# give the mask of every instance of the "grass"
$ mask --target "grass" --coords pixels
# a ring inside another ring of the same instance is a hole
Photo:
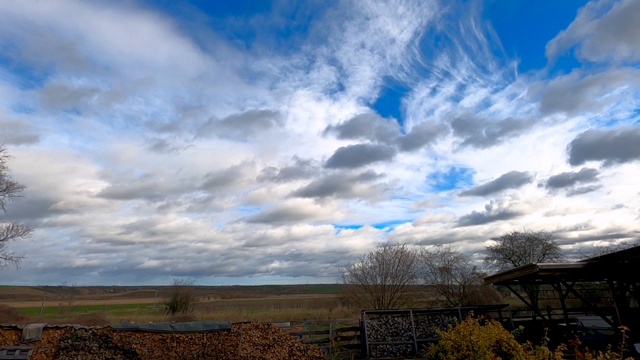
[[[341,306],[337,297],[322,295],[316,297],[303,296],[299,297],[267,298],[237,299],[219,299],[197,303],[193,316],[196,320],[240,322],[281,322],[285,321],[300,322],[310,319],[334,319],[354,317],[360,316],[358,311]],[[41,314],[41,307],[28,307],[16,309],[23,318],[20,322],[76,323],[91,319],[92,315],[103,317],[106,323],[134,322],[157,322],[177,320],[162,313],[162,305],[155,306],[151,303],[129,304],[110,304],[106,302],[102,305],[84,305],[64,304],[56,306],[47,306],[43,308]],[[165,299],[158,299],[160,303]]]
[[[113,304],[111,305],[81,305],[46,307],[42,308],[42,314],[40,307],[21,308],[17,310],[23,318],[20,322],[24,323],[33,322],[62,323],[72,323],[82,325],[89,325],[82,322],[91,320],[96,316],[103,318],[105,323],[117,323],[129,321],[135,321],[138,319],[150,319],[160,317],[160,311],[151,304]]]
[[[104,305],[74,305],[68,306],[66,305],[40,308],[42,307],[31,307],[18,309],[19,313],[24,316],[35,317],[55,317],[60,315],[75,314],[79,314],[100,312],[116,314],[123,314],[142,311],[153,307],[153,304],[106,304]]]

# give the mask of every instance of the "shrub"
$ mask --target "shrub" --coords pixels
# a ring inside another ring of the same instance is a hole
[[[173,281],[171,288],[171,296],[163,303],[165,315],[185,315],[193,313],[197,299],[196,295],[193,289],[193,281],[187,280],[177,280],[179,279]]]
[[[479,360],[502,359],[534,359],[527,356],[527,351],[503,326],[496,322],[489,321],[482,325],[478,319],[470,318],[447,331],[438,331],[439,342],[428,349],[426,353],[426,358],[436,360]]]
[[[425,358],[435,360],[495,360],[499,359],[508,360],[559,360],[564,359],[563,352],[568,349],[564,344],[552,351],[546,344],[536,346],[529,342],[522,344],[517,341],[514,336],[495,321],[486,321],[482,323],[479,319],[469,318],[457,326],[446,331],[438,331],[439,342],[427,348],[425,352]],[[575,356],[575,360],[623,360],[627,340],[624,327],[621,332],[623,336],[616,352],[611,347],[605,352],[593,352],[583,348],[578,338],[571,342],[571,351]]]

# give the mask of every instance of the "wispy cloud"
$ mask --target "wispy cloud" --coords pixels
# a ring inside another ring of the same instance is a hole
[[[24,197],[10,204],[5,219],[24,221],[37,227],[33,241],[11,243],[11,250],[28,255],[20,271],[8,269],[0,274],[4,283],[58,284],[62,279],[81,284],[165,283],[174,276],[190,276],[203,283],[335,281],[336,269],[385,241],[425,245],[448,243],[479,255],[486,240],[503,232],[523,228],[556,232],[566,248],[579,249],[597,241],[619,241],[637,236],[638,185],[640,77],[637,70],[640,48],[636,34],[640,9],[634,0],[589,2],[572,17],[546,24],[564,24],[536,42],[517,42],[515,50],[500,41],[513,36],[493,29],[496,14],[484,10],[481,2],[427,2],[419,1],[300,3],[276,2],[230,14],[225,9],[142,2],[88,2],[62,0],[54,2],[1,2],[0,11],[0,139],[13,157],[9,164],[14,178],[27,186]],[[536,53],[549,59],[544,68],[520,71],[518,60]],[[542,30],[526,36],[543,37]],[[530,43],[548,44],[530,49]]]

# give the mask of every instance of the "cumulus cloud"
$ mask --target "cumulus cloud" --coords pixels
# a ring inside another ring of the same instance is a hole
[[[510,118],[499,120],[489,120],[469,115],[454,118],[451,122],[451,126],[455,135],[462,139],[461,147],[487,148],[499,144],[512,138],[516,137],[534,125],[533,121]]]
[[[616,1],[616,2],[602,0],[590,2],[580,10],[575,20],[563,31],[547,44],[546,54],[549,59],[553,60],[575,47],[575,52],[578,58],[584,61],[597,62],[615,61],[620,62],[631,62],[640,60],[640,40],[637,35],[640,31],[640,25],[637,20],[640,15],[640,5],[637,1],[631,0]]]
[[[598,3],[600,17],[586,17],[594,26],[572,43],[559,34],[554,57],[574,48],[580,61],[601,63],[576,69],[549,64],[549,71],[526,71],[510,58],[478,2],[439,3],[408,0],[377,2],[338,1],[294,6],[282,1],[260,13],[242,13],[232,18],[191,9],[187,17],[181,5],[129,1],[95,2],[61,0],[54,3],[0,2],[0,91],[0,139],[9,149],[12,175],[27,186],[25,196],[10,204],[6,217],[35,225],[34,241],[11,243],[11,250],[29,255],[18,272],[8,268],[0,274],[3,283],[57,284],[61,278],[81,284],[166,284],[175,276],[195,277],[201,283],[332,282],[338,269],[386,241],[428,245],[447,242],[469,253],[481,253],[485,240],[512,229],[539,227],[563,233],[567,247],[580,248],[593,238],[630,234],[638,219],[637,178],[636,128],[621,125],[638,123],[638,71],[631,61],[638,55],[623,48],[633,41],[624,33],[606,62],[585,49],[610,46],[593,41],[612,29],[598,19],[615,16],[617,7],[636,8],[628,2]],[[564,175],[553,171],[566,166],[565,151],[574,168]],[[594,182],[578,168],[598,168]],[[528,186],[533,176],[545,180],[540,187]],[[583,165],[593,160],[617,167]],[[401,119],[386,118],[386,114],[401,113]],[[487,204],[488,195],[504,196]],[[380,108],[387,100],[397,109]]]
[[[394,158],[397,152],[395,148],[387,145],[367,144],[357,144],[338,148],[335,152],[326,162],[324,166],[327,168],[342,168],[353,169],[377,162],[388,161]]]
[[[540,98],[540,111],[544,114],[550,114],[556,112],[561,112],[572,115],[588,112],[600,112],[604,109],[620,104],[636,102],[633,89],[640,87],[640,72],[634,69],[614,69],[592,74],[576,70],[567,75],[556,78],[542,87]],[[616,91],[620,94],[614,97],[609,95]],[[531,93],[535,93],[537,88],[532,86]]]
[[[591,168],[583,168],[577,172],[565,172],[552,176],[548,179],[546,183],[546,187],[550,189],[554,189],[572,187],[577,184],[587,183],[592,182],[598,181],[597,177],[599,174],[598,170]]]
[[[364,113],[356,116],[340,124],[334,126],[332,125],[326,128],[324,134],[334,133],[338,139],[363,139],[371,141],[375,141],[385,143],[390,143],[398,137],[400,128],[397,122],[392,119],[385,119],[374,113]]]
[[[327,197],[350,198],[376,198],[382,195],[388,190],[386,185],[374,182],[385,176],[371,171],[354,174],[346,172],[341,172],[325,176],[313,181],[292,193],[293,196],[308,198],[323,198]]]
[[[485,196],[497,193],[505,190],[518,188],[533,181],[533,176],[528,172],[511,171],[500,176],[494,180],[488,182],[465,191],[461,192],[459,196]]]
[[[444,124],[432,122],[423,122],[413,127],[409,133],[402,135],[400,125],[393,119],[385,119],[375,114],[368,113],[356,116],[340,124],[334,126],[332,125],[325,129],[324,134],[335,134],[338,139],[352,139],[367,140],[378,143],[396,146],[401,152],[414,151],[436,142],[449,132],[448,127]]]
[[[507,201],[491,201],[490,203],[485,205],[485,210],[480,212],[476,211],[472,211],[471,213],[461,216],[457,221],[457,226],[462,227],[481,225],[507,220],[511,220],[523,215],[522,211],[514,209],[512,205]]]
[[[250,223],[271,224],[278,224],[295,223],[303,221],[322,219],[328,219],[335,218],[337,214],[332,206],[324,206],[305,199],[292,199],[274,207],[261,212],[255,216],[249,217],[246,221]]]
[[[198,136],[210,136],[212,133],[222,137],[228,137],[244,139],[259,135],[273,128],[278,127],[283,125],[283,119],[277,111],[267,110],[250,110],[242,113],[231,115],[221,120],[209,120],[198,130]]]
[[[640,160],[640,128],[634,127],[622,127],[622,128],[606,130],[607,129],[599,130],[592,129],[579,134],[568,146],[569,163],[574,166],[581,165],[589,161],[603,161],[605,166],[625,163],[633,161]]]
[[[570,196],[580,195],[585,194],[596,191],[602,188],[604,186],[600,185],[590,185],[586,186],[576,187],[567,191],[567,195]]]
[[[15,119],[5,118],[4,119],[0,113],[0,127],[2,130],[0,133],[0,144],[15,145],[21,145],[34,144],[40,141],[41,137],[39,132],[29,123]]]
[[[211,193],[220,193],[232,187],[241,185],[246,180],[253,175],[253,165],[248,163],[244,163],[221,170],[207,173],[202,180],[201,188]]]
[[[261,173],[258,177],[258,180],[268,182],[270,181],[275,182],[286,182],[311,178],[319,174],[320,168],[313,160],[305,159],[295,156],[293,157],[291,165],[285,165],[281,167],[269,166],[263,169]]]
[[[435,142],[445,135],[449,133],[447,125],[429,122],[424,122],[413,127],[409,133],[397,139],[398,146],[401,151],[413,151],[422,148]]]
[[[84,110],[92,106],[96,106],[98,101],[96,101],[102,90],[94,86],[76,86],[60,83],[49,83],[38,94],[41,102],[48,110],[57,111],[74,111]]]

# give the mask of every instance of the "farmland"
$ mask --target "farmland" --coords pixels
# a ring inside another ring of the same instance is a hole
[[[0,322],[16,322],[20,323],[39,321],[51,323],[86,323],[90,325],[125,322],[167,321],[172,319],[162,313],[162,304],[171,292],[171,287],[121,286],[91,287],[71,286],[50,286],[32,287],[0,286],[0,306],[10,307],[10,311],[5,309]],[[244,321],[303,321],[307,319],[318,319],[341,318],[358,316],[357,311],[348,309],[340,305],[340,296],[341,286],[336,284],[315,284],[309,285],[220,286],[196,286],[192,289],[198,301],[191,319],[239,322]]]

